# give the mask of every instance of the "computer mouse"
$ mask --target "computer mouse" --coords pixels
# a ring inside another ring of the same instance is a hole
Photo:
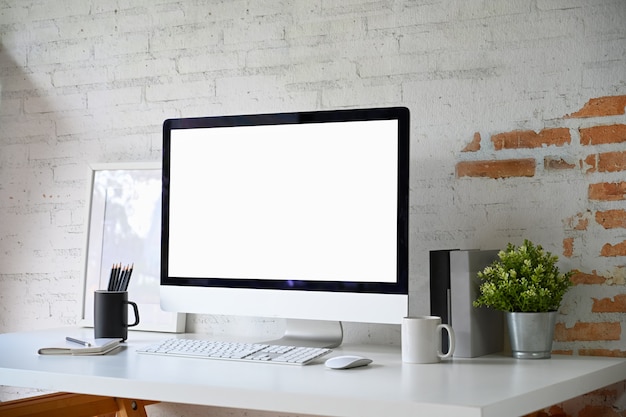
[[[345,355],[331,358],[325,361],[325,366],[332,369],[348,369],[358,367],[365,366],[371,363],[373,361],[370,359],[365,357],[353,355]]]

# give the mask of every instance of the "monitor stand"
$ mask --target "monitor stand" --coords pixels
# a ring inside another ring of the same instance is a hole
[[[343,330],[341,322],[337,321],[307,320],[297,319],[286,319],[286,328],[284,334],[280,339],[264,342],[270,344],[299,346],[333,348],[338,346],[342,343],[343,335]]]

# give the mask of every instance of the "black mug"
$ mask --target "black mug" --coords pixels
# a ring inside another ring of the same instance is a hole
[[[128,327],[132,327],[139,324],[139,314],[137,304],[128,300],[128,291],[113,291],[97,290],[94,294],[94,328],[95,338],[120,338],[126,341],[128,334]],[[128,323],[128,304],[133,307],[135,317],[135,321],[132,325]]]

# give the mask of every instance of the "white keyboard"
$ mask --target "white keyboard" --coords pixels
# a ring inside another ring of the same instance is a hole
[[[331,352],[332,349],[307,347],[260,344],[251,343],[229,342],[189,339],[167,339],[156,344],[137,349],[138,354],[147,354],[225,360],[252,361],[279,364],[287,364],[304,365]]]

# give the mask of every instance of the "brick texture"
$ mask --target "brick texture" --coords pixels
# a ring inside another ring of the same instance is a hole
[[[590,99],[582,109],[565,117],[574,118],[579,118],[598,117],[618,115],[624,114],[626,105],[626,96],[611,96],[607,97],[602,97]]]
[[[507,132],[493,135],[491,139],[496,150],[508,149],[535,148],[546,146],[562,146],[571,142],[570,130],[566,128],[556,128],[554,129],[546,129],[537,133],[533,131],[519,131]]]
[[[580,141],[582,145],[595,145],[619,143],[626,142],[626,125],[622,124],[616,124],[618,125],[596,126],[579,129]]]
[[[476,152],[480,150],[481,148],[481,137],[480,133],[476,132],[473,139],[462,151],[463,152]]]
[[[606,229],[622,228],[626,228],[626,209],[615,209],[613,210],[599,211],[595,213],[595,218],[596,222]]]
[[[622,358],[626,357],[626,351],[617,349],[609,350],[611,349],[580,349],[578,354],[585,356],[594,356],[615,357]]]
[[[621,242],[614,244],[607,243],[602,246],[601,252],[601,256],[608,257],[622,257],[626,256],[626,241]]]
[[[536,163],[534,159],[522,159],[518,160],[492,161],[477,161],[459,162],[457,165],[457,176],[462,177],[466,176],[471,177],[505,178],[512,177],[530,177],[534,176],[535,172]]]
[[[580,165],[575,162],[571,162],[566,160],[562,157],[545,157],[544,160],[544,170],[568,170],[576,168]]]
[[[595,270],[590,273],[583,273],[579,271],[576,271],[571,278],[572,282],[576,285],[587,284],[585,285],[602,284],[606,283],[607,277],[599,275]]]
[[[626,294],[619,294],[612,298],[594,299],[593,300],[592,312],[596,313],[617,312],[626,312]]]
[[[563,323],[557,323],[554,337],[555,341],[603,341],[620,340],[621,334],[621,324],[618,322],[601,322],[597,323],[577,322],[573,327],[567,328]]]
[[[626,182],[622,182],[612,183],[603,182],[589,185],[588,194],[590,200],[611,201],[626,200]]]

